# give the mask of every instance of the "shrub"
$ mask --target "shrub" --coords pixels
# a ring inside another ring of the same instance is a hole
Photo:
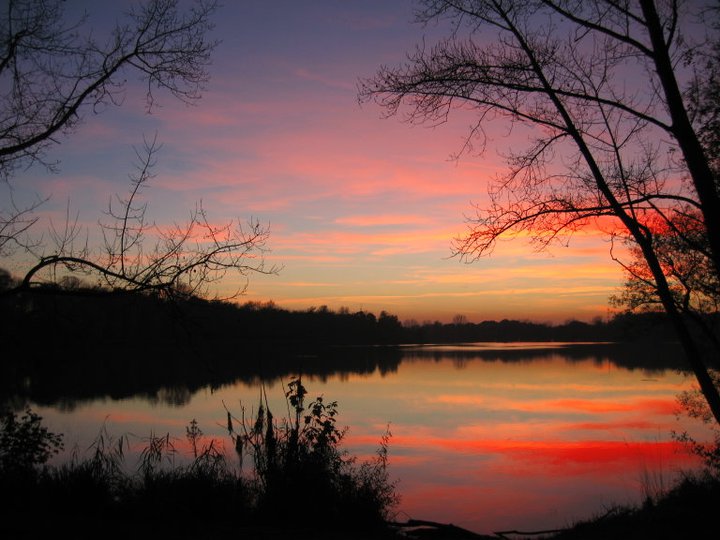
[[[673,433],[675,439],[687,445],[690,451],[701,458],[708,472],[720,480],[720,428],[715,421],[707,403],[698,388],[680,393],[678,400],[684,413],[689,417],[701,421],[710,428],[713,440],[700,442],[696,440],[687,432]],[[716,370],[709,370],[712,379],[716,387],[720,387],[720,373]]]
[[[7,410],[3,412],[0,421],[0,473],[3,477],[33,475],[37,472],[38,467],[45,465],[49,458],[61,451],[63,447],[62,435],[53,433],[43,426],[41,417],[28,408],[20,418],[13,411]]]
[[[358,465],[357,460],[339,447],[347,430],[337,427],[337,401],[328,402],[320,395],[306,407],[305,402],[307,392],[299,377],[290,381],[285,395],[288,405],[289,416],[277,424],[267,402],[266,394],[262,394],[255,418],[247,418],[243,409],[240,419],[228,412],[228,431],[233,440],[241,463],[249,456],[253,464],[253,472],[257,488],[256,510],[258,519],[264,521],[280,514],[287,517],[287,525],[291,527],[312,516],[314,527],[325,528],[344,523],[351,523],[355,526],[373,527],[383,524],[399,501],[387,470],[387,454],[390,432],[386,431],[375,459]]]
[[[247,474],[230,465],[220,440],[207,440],[194,419],[185,429],[193,459],[186,465],[177,465],[175,441],[170,435],[146,437],[135,473],[125,467],[125,452],[129,444],[128,435],[113,439],[104,426],[82,460],[75,454],[69,462],[57,467],[46,466],[47,460],[62,449],[62,437],[42,426],[42,418],[29,410],[20,418],[10,412],[3,415],[0,434],[0,480],[13,496],[3,509],[16,518],[0,523],[0,537],[47,537],[56,521],[88,530],[103,523],[111,523],[118,533],[132,533],[136,527],[185,535],[204,532],[208,524],[191,516],[215,515],[214,530],[233,530],[247,526],[328,531],[337,526],[368,529],[382,527],[398,500],[387,470],[389,431],[384,435],[375,458],[361,463],[339,447],[347,430],[337,428],[338,404],[319,397],[306,406],[306,391],[299,377],[289,382],[287,394],[288,417],[277,423],[264,397],[254,418],[238,420],[228,412],[228,428],[238,455],[252,459],[252,471]],[[38,521],[33,518],[41,508],[46,519]]]

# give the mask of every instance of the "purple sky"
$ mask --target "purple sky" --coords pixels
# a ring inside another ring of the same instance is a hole
[[[61,161],[57,175],[35,166],[12,181],[19,201],[34,194],[52,198],[42,207],[36,233],[63,221],[68,201],[94,240],[96,225],[113,193],[125,193],[134,155],[133,147],[156,133],[163,147],[158,156],[157,176],[145,194],[149,216],[161,226],[183,221],[199,199],[214,222],[254,217],[271,227],[269,262],[283,266],[279,276],[252,276],[244,300],[273,301],[292,310],[322,305],[379,312],[384,309],[404,319],[448,321],[458,313],[472,321],[507,318],[560,322],[570,318],[587,319],[607,313],[607,299],[622,282],[622,271],[609,258],[609,246],[598,232],[589,230],[573,238],[570,247],[537,254],[521,239],[500,243],[493,256],[468,265],[451,256],[451,240],[465,230],[464,216],[485,199],[488,181],[504,170],[503,150],[525,142],[520,134],[507,137],[507,125],[491,126],[489,144],[483,155],[465,155],[458,163],[449,157],[460,149],[474,117],[471,113],[458,111],[447,124],[433,128],[406,125],[397,118],[384,119],[378,105],[357,103],[357,79],[372,76],[381,64],[396,65],[423,39],[431,43],[444,29],[414,24],[411,1],[259,1],[225,2],[216,15],[213,35],[222,41],[214,53],[209,86],[197,106],[188,107],[162,94],[159,108],[150,116],[144,111],[142,89],[131,81],[122,106],[89,116],[76,133],[51,150],[49,157]],[[98,2],[84,2],[99,33],[115,15],[109,10],[98,12]],[[25,261],[13,260],[4,265],[20,274]],[[84,3],[68,1],[68,10],[79,9]],[[236,284],[229,282],[220,286],[219,295]]]

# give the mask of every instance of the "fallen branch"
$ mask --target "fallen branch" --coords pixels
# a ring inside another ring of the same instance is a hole
[[[504,535],[529,536],[538,536],[552,534],[556,534],[564,531],[566,529],[555,529],[551,530],[531,531],[519,531],[515,530],[505,531],[497,531],[493,533],[498,537],[505,539],[508,538]]]
[[[495,537],[475,533],[452,524],[446,524],[424,520],[409,519],[407,522],[387,522],[388,526],[404,529],[415,529],[416,536],[408,536],[409,538],[432,537],[435,532],[442,532],[442,538],[464,539],[485,540],[491,540]]]

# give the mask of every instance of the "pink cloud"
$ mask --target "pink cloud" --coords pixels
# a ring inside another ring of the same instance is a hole
[[[386,226],[409,225],[425,225],[432,221],[427,216],[423,215],[395,214],[381,214],[377,215],[360,215],[348,216],[335,219],[335,223],[355,227],[371,227]]]

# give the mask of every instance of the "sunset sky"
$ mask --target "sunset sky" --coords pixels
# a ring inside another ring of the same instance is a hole
[[[134,157],[134,148],[156,133],[163,146],[158,156],[157,176],[146,193],[149,217],[162,226],[183,221],[199,199],[214,222],[253,218],[270,226],[268,262],[283,267],[278,275],[252,276],[243,301],[273,301],[281,307],[300,309],[323,305],[397,314],[400,319],[449,321],[459,313],[474,321],[508,318],[554,322],[608,315],[607,299],[622,283],[622,271],[609,257],[609,244],[602,235],[590,229],[573,237],[568,246],[537,254],[522,238],[500,244],[492,256],[468,265],[450,255],[452,239],[465,231],[465,216],[472,214],[472,203],[484,204],[488,181],[504,171],[503,151],[526,142],[520,135],[509,137],[503,124],[490,127],[491,140],[483,155],[465,155],[457,162],[449,157],[460,150],[475,116],[459,109],[447,124],[433,128],[407,125],[396,118],[382,118],[383,110],[372,104],[357,104],[357,79],[371,77],[382,64],[397,65],[423,38],[430,44],[444,29],[413,24],[412,1],[248,0],[225,2],[217,14],[213,36],[222,41],[214,53],[210,84],[197,106],[187,107],[165,94],[159,94],[160,108],[146,115],[141,86],[129,85],[123,105],[88,116],[77,132],[52,149],[48,157],[61,161],[57,175],[37,166],[18,174],[12,183],[17,201],[27,200],[34,194],[51,199],[42,207],[36,234],[62,223],[68,204],[92,233],[113,193],[125,193]],[[99,3],[69,1],[69,10],[85,6],[96,14]],[[101,26],[116,15],[106,10],[89,21]],[[23,260],[2,263],[21,275]],[[226,283],[220,295],[238,283]]]

